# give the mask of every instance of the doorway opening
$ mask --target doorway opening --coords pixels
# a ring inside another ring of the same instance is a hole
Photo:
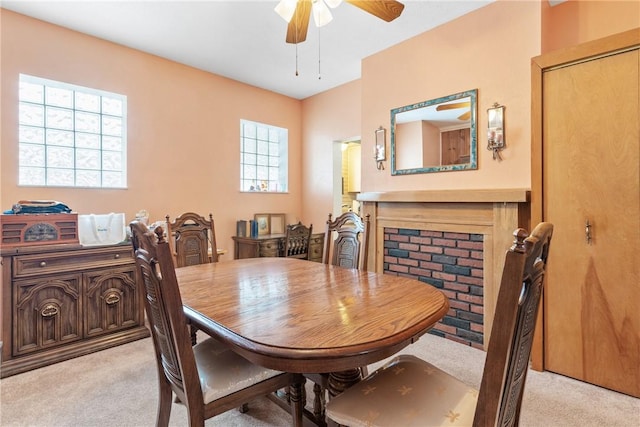
[[[348,211],[353,211],[360,215],[361,213],[360,203],[356,200],[357,196],[360,192],[361,170],[361,141],[359,136],[357,137],[334,141],[333,146],[333,214],[334,218]]]

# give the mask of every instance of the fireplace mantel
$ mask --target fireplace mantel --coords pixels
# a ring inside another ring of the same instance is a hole
[[[484,308],[484,327],[485,347],[490,333],[506,250],[513,244],[513,231],[520,227],[530,230],[530,189],[473,189],[471,190],[445,190],[366,192],[359,194],[358,199],[362,204],[362,215],[370,215],[369,268],[379,272],[383,272],[384,256],[384,227],[394,228],[482,234],[483,238]]]
[[[478,189],[476,190],[436,190],[414,191],[369,192],[365,192],[358,195],[358,200],[366,202],[418,202],[427,203],[436,202],[481,203],[510,202],[519,203],[529,202],[530,190],[524,189]]]

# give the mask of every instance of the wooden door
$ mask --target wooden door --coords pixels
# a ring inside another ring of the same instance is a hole
[[[555,225],[549,260],[544,302],[544,359],[545,369],[638,397],[640,393],[640,183],[639,79],[640,56],[637,49],[548,70],[543,73],[543,218]]]
[[[452,165],[458,163],[459,155],[459,149],[458,145],[457,131],[446,131],[441,133],[441,137],[442,155],[441,165]]]

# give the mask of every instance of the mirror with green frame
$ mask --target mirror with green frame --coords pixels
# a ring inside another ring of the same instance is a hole
[[[463,92],[398,108],[391,110],[391,175],[398,175],[460,170],[477,169],[477,89]]]

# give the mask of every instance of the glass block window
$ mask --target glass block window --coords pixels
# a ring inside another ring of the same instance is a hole
[[[241,152],[240,169],[240,190],[248,192],[258,191],[265,192],[288,192],[288,130],[286,129],[241,119],[240,147]]]
[[[126,96],[21,74],[19,84],[19,128],[18,132],[19,154],[19,171],[18,184],[24,186],[95,187],[100,188],[126,188],[127,183],[126,166],[126,111],[127,101]]]

